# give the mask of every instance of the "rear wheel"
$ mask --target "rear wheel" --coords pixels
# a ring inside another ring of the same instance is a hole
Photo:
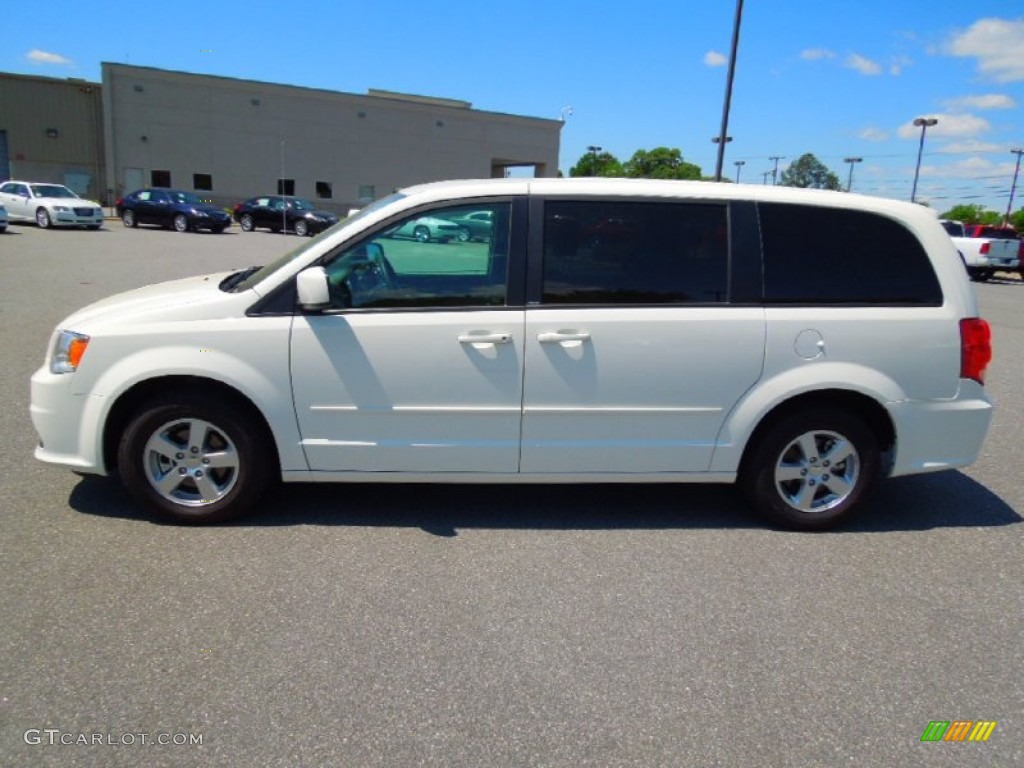
[[[187,216],[179,213],[174,216],[172,221],[174,229],[178,232],[187,232],[190,228]]]
[[[129,424],[119,448],[119,471],[126,486],[142,503],[162,516],[184,523],[218,523],[242,514],[258,500],[273,476],[273,462],[264,446],[267,438],[254,426],[252,417],[234,404],[195,394],[170,395],[153,401],[141,409]]]
[[[125,227],[134,228],[138,227],[138,221],[133,211],[129,210],[124,210],[122,214],[122,221]]]
[[[250,232],[255,229],[254,218],[249,214],[244,214],[240,217],[239,221],[241,229],[246,232]]]
[[[840,410],[810,409],[788,415],[768,429],[752,447],[741,469],[739,482],[748,499],[759,512],[789,528],[812,531],[833,527],[845,518],[876,484],[880,466],[878,442],[871,430],[858,418]]]
[[[37,225],[43,229],[51,227],[51,220],[49,212],[44,208],[41,207],[37,209],[35,217]]]

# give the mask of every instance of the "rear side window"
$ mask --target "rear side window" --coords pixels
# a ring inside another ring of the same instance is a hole
[[[544,207],[543,282],[543,303],[548,304],[654,304],[714,303],[727,301],[728,230],[726,206],[716,204],[653,202],[585,201],[548,201]]]
[[[862,211],[784,204],[759,204],[764,261],[765,302],[776,304],[843,304],[942,305],[941,290],[927,254],[918,239],[898,222],[877,214]]]

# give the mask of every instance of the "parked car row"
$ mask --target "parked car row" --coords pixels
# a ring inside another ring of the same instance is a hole
[[[956,247],[972,280],[983,281],[991,278],[996,271],[1020,272],[1021,258],[1024,254],[1024,247],[1017,232],[1011,227],[1001,227],[988,225],[968,224],[952,220],[940,220]]]

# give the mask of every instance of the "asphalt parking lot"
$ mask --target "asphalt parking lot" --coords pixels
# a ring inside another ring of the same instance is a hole
[[[731,488],[690,486],[289,486],[276,492],[256,515],[238,524],[196,529],[157,524],[141,514],[116,482],[84,479],[31,458],[36,439],[28,414],[28,378],[41,363],[53,326],[74,309],[120,290],[167,279],[264,263],[305,240],[267,233],[183,234],[109,224],[100,232],[48,230],[14,224],[0,239],[0,425],[8,439],[0,448],[0,765],[7,766],[590,766],[1007,766],[1024,764],[1024,578],[1021,513],[1024,508],[1024,283],[1010,279],[977,286],[983,314],[993,324],[996,354],[988,385],[999,406],[980,462],[966,471],[888,481],[857,520],[840,532],[814,535],[774,531],[746,512]],[[934,720],[998,721],[986,743],[921,743],[924,729]]]

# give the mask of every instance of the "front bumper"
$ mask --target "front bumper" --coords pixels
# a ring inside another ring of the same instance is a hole
[[[84,473],[105,474],[100,431],[100,398],[73,394],[71,383],[74,374],[53,374],[45,364],[32,377],[30,383],[31,395],[30,416],[40,441],[34,453],[35,457],[43,462],[61,465]]]
[[[94,209],[80,208],[82,209],[73,209],[66,211],[51,211],[50,216],[52,225],[67,226],[97,226],[102,225],[104,218],[102,210],[98,208]]]

